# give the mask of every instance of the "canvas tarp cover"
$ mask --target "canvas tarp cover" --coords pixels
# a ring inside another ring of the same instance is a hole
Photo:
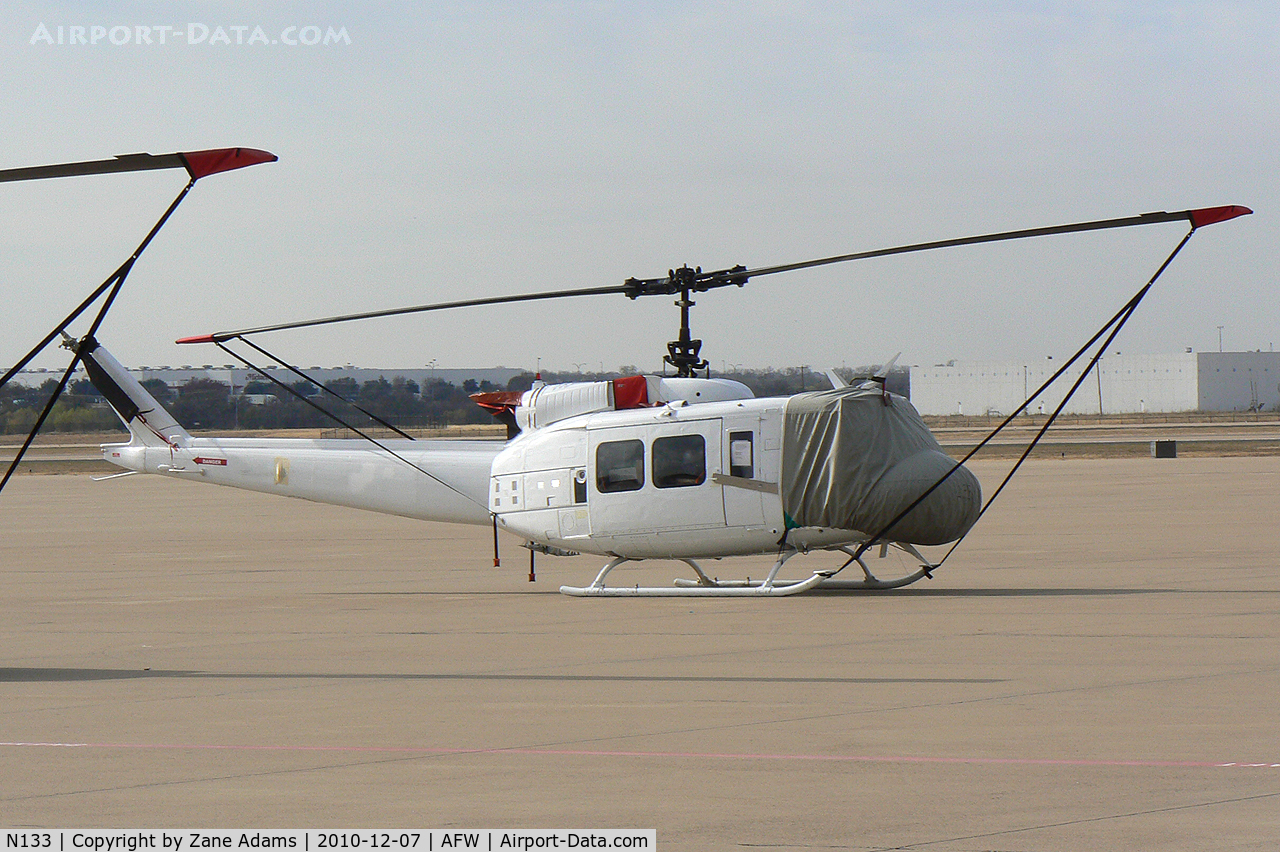
[[[887,406],[879,389],[845,389],[800,394],[789,399],[785,410],[781,494],[788,527],[813,527],[854,530],[874,535],[955,464],[945,455],[913,407],[902,397],[893,397]],[[954,538],[953,531],[971,526],[973,511],[969,505],[951,507],[937,491],[891,531],[890,538],[929,545]],[[967,483],[973,478],[963,469],[956,473]]]

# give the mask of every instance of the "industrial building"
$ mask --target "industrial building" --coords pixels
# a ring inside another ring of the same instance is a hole
[[[1149,355],[1107,354],[1086,378],[1064,411],[1075,414],[1112,414],[1156,412],[1277,410],[1280,405],[1280,352],[1190,352]],[[1043,360],[951,362],[945,365],[910,367],[910,397],[921,414],[946,415],[1013,414],[1062,364],[1047,358]],[[1083,358],[1044,394],[1025,405],[1028,413],[1051,413],[1088,363]]]

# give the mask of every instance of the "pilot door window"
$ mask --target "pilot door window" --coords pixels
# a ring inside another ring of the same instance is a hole
[[[693,434],[656,438],[653,443],[653,480],[656,488],[676,488],[702,485],[706,478],[706,457],[705,440],[702,435]]]
[[[644,486],[645,477],[644,444],[639,440],[627,440],[601,443],[597,448],[596,461],[596,480],[597,490],[602,493],[622,492],[639,490]]]

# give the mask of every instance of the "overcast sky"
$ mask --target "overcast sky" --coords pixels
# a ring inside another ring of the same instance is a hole
[[[0,11],[0,101],[6,129],[0,168],[229,146],[269,149],[280,162],[202,179],[137,267],[98,337],[129,365],[228,363],[214,347],[175,347],[177,337],[303,318],[481,296],[617,284],[680,266],[762,266],[920,241],[1165,210],[1241,203],[1257,213],[1198,232],[1115,345],[1124,352],[1218,349],[1257,349],[1280,343],[1276,248],[1280,243],[1280,20],[1273,3],[784,3],[26,3]],[[697,297],[692,326],[713,366],[853,365],[884,361],[901,350],[904,365],[959,359],[1038,359],[1070,353],[1149,278],[1186,229],[1174,224],[870,261],[771,277]],[[259,343],[304,366],[521,366],[656,369],[679,320],[671,299],[606,296],[266,335]],[[0,185],[0,365],[17,360],[126,257],[186,180],[177,171]],[[72,27],[103,28],[97,44],[72,44]],[[65,353],[48,353],[38,366],[66,365]]]

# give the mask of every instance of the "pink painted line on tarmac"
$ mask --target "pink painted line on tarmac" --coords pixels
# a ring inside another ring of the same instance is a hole
[[[90,743],[86,742],[0,742],[0,747],[21,748],[79,748],[104,749],[312,752],[421,755],[510,755],[725,760],[746,760],[920,764],[1178,768],[1280,768],[1280,763],[1186,761],[971,757],[864,755],[836,755],[769,753],[737,753],[521,748],[458,748],[397,746],[321,746],[269,744]]]

